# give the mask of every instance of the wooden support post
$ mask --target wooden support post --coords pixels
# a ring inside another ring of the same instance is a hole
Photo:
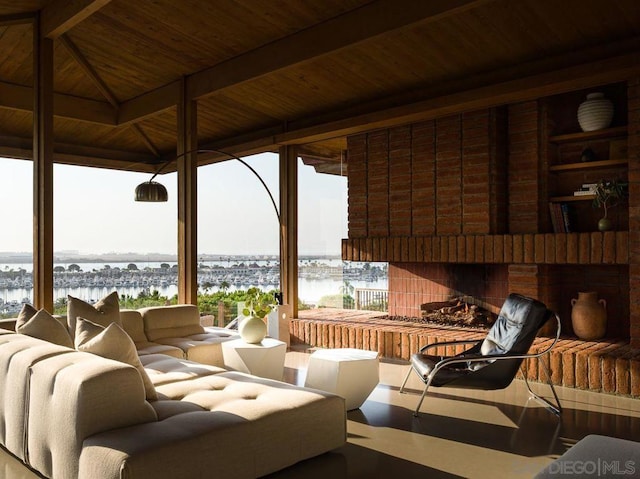
[[[34,186],[33,190],[34,224],[33,270],[34,304],[36,308],[44,308],[53,313],[53,40],[40,37],[39,14],[33,24],[34,109],[33,122],[33,160]]]
[[[285,146],[280,148],[280,264],[281,289],[283,294],[283,303],[291,306],[291,318],[297,318],[298,312],[298,170],[297,155],[293,146]]]
[[[197,304],[197,292],[198,288],[197,279],[197,106],[196,102],[187,98],[183,80],[181,91],[180,100],[177,105],[178,138],[177,143],[178,203],[178,301],[182,304]]]

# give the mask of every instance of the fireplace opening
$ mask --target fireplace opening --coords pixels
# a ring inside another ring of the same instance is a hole
[[[489,329],[497,319],[497,314],[478,304],[473,297],[457,296],[444,301],[434,301],[420,304],[420,309],[421,313],[419,317],[401,316],[388,316],[387,319],[419,323],[423,323],[438,326],[453,326],[466,328],[483,329]]]

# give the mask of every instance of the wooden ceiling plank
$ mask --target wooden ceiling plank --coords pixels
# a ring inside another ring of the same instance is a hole
[[[54,0],[41,11],[41,36],[52,39],[56,39],[68,31],[88,17],[112,1],[110,0]]]
[[[439,0],[427,2],[417,2],[413,0],[379,0],[324,22],[230,59],[220,64],[189,76],[187,80],[188,96],[194,100],[227,87],[257,78],[262,76],[338,50],[372,38],[382,34],[420,22],[435,21],[471,8],[474,8],[493,0]]]

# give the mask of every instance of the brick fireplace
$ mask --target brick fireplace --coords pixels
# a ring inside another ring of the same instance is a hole
[[[557,272],[554,267],[539,268],[535,266],[445,263],[391,263],[389,267],[389,315],[396,316],[421,317],[420,305],[427,302],[444,301],[454,296],[467,296],[470,302],[497,313],[509,292],[518,292],[539,298],[540,293],[535,291],[539,282],[537,276],[542,272],[548,276],[544,279],[550,290],[547,294],[561,318],[564,337],[573,335],[570,318],[571,314],[570,299],[577,297],[576,291],[587,291],[596,283],[600,298],[607,300],[608,323],[606,339],[629,341],[629,313],[628,268],[624,266],[612,267],[573,265],[564,265],[561,272]]]
[[[608,329],[604,340],[627,344],[633,357],[640,344],[640,130],[640,81],[633,79],[626,82],[427,121],[348,137],[349,185],[349,238],[343,241],[343,260],[389,262],[389,315],[419,316],[420,303],[443,300],[453,295],[468,295],[496,313],[509,292],[517,292],[540,299],[561,315],[564,337],[572,338],[570,301],[581,291],[596,291],[608,304]],[[589,202],[567,198],[579,183],[612,177],[629,181],[629,202],[616,208],[618,231],[599,232],[596,227],[599,212]],[[602,91],[616,103],[616,115],[611,129],[599,134],[581,133],[574,114],[577,106],[589,91]],[[575,214],[571,233],[553,231],[549,204],[568,201]],[[593,143],[604,161],[595,168],[578,164],[572,155]],[[614,160],[613,139],[618,146],[626,140],[625,159]]]

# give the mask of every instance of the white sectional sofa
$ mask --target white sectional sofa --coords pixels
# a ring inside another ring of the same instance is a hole
[[[201,327],[199,312],[195,305],[175,305],[170,306],[149,307],[138,310],[122,310],[120,314],[123,328],[133,339],[140,356],[160,353],[201,363],[219,366],[224,364],[222,354],[221,343],[228,340],[240,338],[237,331],[214,327]]]
[[[344,399],[333,394],[226,370],[222,367],[186,359],[195,357],[217,362],[220,341],[214,336],[225,331],[198,332],[189,321],[181,325],[175,318],[191,318],[191,307],[165,307],[122,313],[123,327],[140,350],[139,360],[155,389],[158,400],[147,400],[141,373],[131,365],[0,328],[0,445],[48,479],[74,479],[252,478],[262,476],[343,445],[346,440],[346,417]],[[170,347],[158,355],[152,351],[163,346]],[[0,327],[6,327],[12,323],[4,322]]]

